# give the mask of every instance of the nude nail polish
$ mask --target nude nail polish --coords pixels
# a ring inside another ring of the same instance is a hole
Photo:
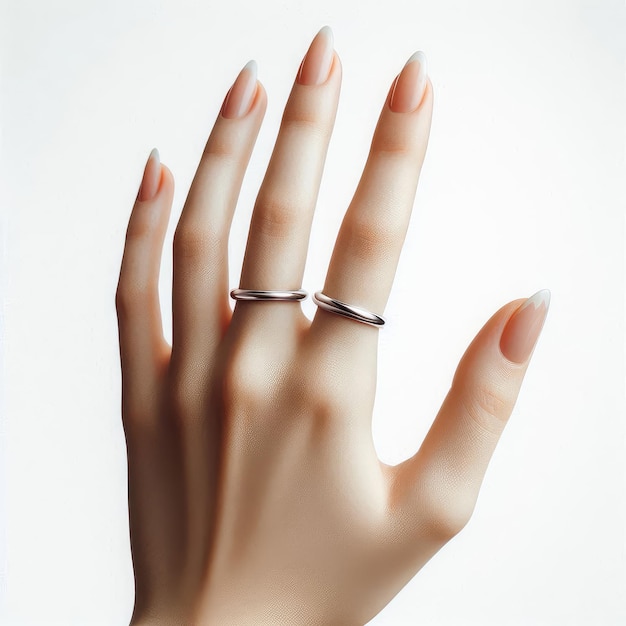
[[[427,76],[426,59],[424,52],[418,51],[409,58],[394,84],[389,104],[391,111],[402,113],[407,113],[416,110],[422,101],[426,85]]]
[[[551,295],[549,289],[543,289],[532,296],[515,311],[506,324],[500,340],[500,349],[504,357],[515,363],[522,364],[530,357],[542,329],[549,307]]]
[[[226,96],[221,111],[221,115],[226,118],[240,118],[245,116],[251,110],[257,90],[257,61],[251,60],[243,67]]]
[[[140,201],[144,201],[151,200],[156,194],[160,185],[161,169],[160,159],[158,150],[155,147],[151,152],[147,161],[144,172],[137,199]]]
[[[302,62],[297,77],[297,83],[305,85],[316,85],[323,84],[328,79],[334,55],[334,39],[332,31],[329,26],[324,26],[317,34],[314,38],[305,57]]]

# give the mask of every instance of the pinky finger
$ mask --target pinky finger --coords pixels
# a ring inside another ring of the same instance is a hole
[[[118,322],[120,355],[122,372],[122,416],[127,436],[129,425],[144,421],[151,415],[156,415],[155,407],[150,406],[157,401],[160,373],[170,352],[169,344],[164,340],[158,291],[158,282],[163,244],[173,200],[174,182],[171,171],[160,163],[158,151],[154,148],[145,166],[143,178],[129,221],[115,300]]]

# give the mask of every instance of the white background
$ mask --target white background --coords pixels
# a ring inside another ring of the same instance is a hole
[[[231,238],[231,285],[237,285],[251,208],[271,151],[286,98],[308,43],[322,25],[330,24],[343,65],[342,95],[311,237],[310,258],[303,286],[310,291],[321,287],[337,228],[361,173],[374,127],[391,81],[414,50],[424,49],[436,96],[432,128],[411,224],[380,338],[379,385],[372,431],[380,458],[392,464],[414,454],[442,402],[460,357],[481,326],[502,304],[546,287],[552,291],[552,305],[515,409],[489,467],[472,521],[434,557],[371,623],[375,625],[611,626],[626,623],[624,320],[624,193],[626,10],[622,2],[353,0],[192,2],[188,0],[4,1],[1,12],[2,228],[1,268],[3,377],[0,410],[1,623],[8,626],[127,624],[132,609],[133,585],[127,524],[125,447],[120,417],[120,379],[114,297],[126,226],[148,153],[155,146],[176,177],[176,195],[163,261],[161,291],[166,337],[170,338],[171,237],[203,147],[226,92],[243,64],[254,57],[269,97],[268,109],[240,198]]]

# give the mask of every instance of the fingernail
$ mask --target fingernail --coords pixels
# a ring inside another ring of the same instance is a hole
[[[145,167],[142,182],[139,189],[138,198],[139,201],[144,201],[151,200],[156,194],[159,188],[161,175],[161,167],[159,153],[155,147],[150,154]]]
[[[503,331],[500,342],[500,350],[505,357],[511,361],[520,364],[525,362],[529,357],[536,343],[543,326],[549,306],[551,293],[548,289],[543,289],[532,296],[515,311],[508,321]]]
[[[318,85],[324,83],[328,79],[334,55],[334,39],[332,31],[329,26],[324,26],[317,34],[314,38],[301,64],[297,79],[297,83],[305,85]]]
[[[392,92],[390,103],[390,109],[395,112],[406,113],[416,110],[421,102],[425,91],[427,75],[426,62],[426,58],[424,52],[418,51],[409,58],[401,72],[396,79]]]
[[[242,69],[226,96],[221,111],[221,115],[226,118],[240,118],[245,116],[251,109],[257,89],[257,61],[251,60]]]

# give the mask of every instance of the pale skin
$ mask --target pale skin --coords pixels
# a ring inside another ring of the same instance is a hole
[[[253,64],[246,65],[229,91],[209,138],[175,232],[173,250],[173,322],[171,346],[164,340],[158,294],[158,277],[163,243],[173,200],[174,178],[155,153],[149,158],[129,223],[116,298],[122,371],[122,418],[127,443],[130,534],[135,581],[135,604],[131,625],[362,625],[372,619],[444,544],[464,528],[471,516],[491,456],[512,411],[547,311],[549,291],[507,303],[486,322],[461,359],[445,400],[418,452],[394,467],[377,459],[371,429],[376,373],[378,329],[318,308],[312,321],[292,302],[238,302],[230,313],[227,237],[242,181],[266,109],[267,97]],[[362,176],[339,231],[323,290],[329,296],[381,314],[385,309],[408,225],[428,141],[434,97],[423,56],[417,55],[390,84]],[[339,98],[342,68],[328,27],[314,38],[295,79],[270,163],[255,203],[239,287],[264,290],[301,288],[314,209]]]

